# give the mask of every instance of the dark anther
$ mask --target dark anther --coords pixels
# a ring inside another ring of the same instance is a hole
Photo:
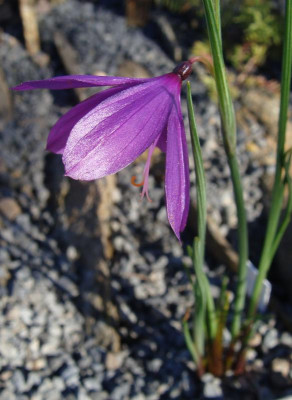
[[[174,68],[173,73],[174,73],[180,76],[181,80],[183,80],[187,79],[190,74],[191,74],[192,70],[192,63],[189,61],[185,61],[181,63],[176,67]]]

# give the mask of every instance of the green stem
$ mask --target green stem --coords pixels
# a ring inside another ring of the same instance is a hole
[[[183,325],[183,331],[186,344],[189,351],[192,357],[195,364],[198,365],[200,364],[200,357],[193,343],[192,339],[188,325],[188,322],[185,320],[184,319],[182,323]]]
[[[197,346],[200,350],[202,347],[202,339],[204,336],[204,329],[203,320],[206,314],[208,324],[209,336],[211,339],[215,338],[216,330],[215,305],[211,293],[209,282],[203,270],[205,247],[206,225],[207,210],[206,207],[207,202],[206,197],[206,183],[200,143],[196,125],[192,99],[190,83],[187,81],[187,97],[188,111],[190,130],[196,177],[197,199],[197,236],[194,240],[193,247],[192,256],[194,268],[197,280],[195,295],[203,310],[198,310],[194,320],[194,332],[196,339],[198,342]]]
[[[239,247],[239,257],[238,280],[235,299],[234,316],[232,324],[232,335],[233,339],[238,335],[241,324],[241,315],[245,304],[248,249],[247,224],[239,167],[236,156],[236,126],[235,115],[227,80],[222,51],[221,40],[216,21],[215,12],[212,0],[203,0],[205,11],[208,32],[212,53],[214,65],[214,72],[218,95],[222,126],[222,130],[224,145],[230,169],[234,194],[237,209],[238,223]]]
[[[203,357],[205,348],[205,330],[206,308],[206,297],[205,293],[206,291],[204,285],[203,271],[201,263],[200,239],[196,236],[194,240],[193,255],[193,260],[196,277],[195,290],[195,310],[193,322],[193,330],[194,342],[200,356]]]
[[[239,254],[238,277],[234,308],[234,315],[231,327],[232,340],[238,336],[241,326],[241,317],[244,309],[246,293],[247,266],[248,256],[248,238],[246,214],[245,209],[243,195],[243,191],[240,177],[239,168],[236,156],[227,152],[227,155],[230,168],[233,185],[235,200],[237,209],[238,225],[238,248]]]
[[[221,43],[222,44],[221,27],[221,19],[220,4],[220,0],[214,0],[214,9],[216,21],[217,28]]]
[[[252,318],[255,314],[264,279],[265,279],[271,265],[274,252],[270,253],[277,235],[277,231],[283,200],[284,186],[282,180],[282,172],[285,161],[285,154],[284,149],[286,134],[286,129],[289,101],[291,82],[292,54],[292,0],[286,0],[285,25],[282,64],[282,72],[281,91],[280,108],[278,130],[278,140],[277,149],[276,168],[274,184],[272,192],[272,198],[265,240],[259,264],[259,273],[256,280],[250,303],[248,314],[248,318]]]
[[[290,155],[286,171],[287,177],[286,177],[288,189],[288,200],[285,212],[285,214],[281,223],[275,236],[270,254],[270,257],[272,260],[277,250],[287,228],[291,220],[292,214],[292,179],[289,175],[289,170],[291,163],[291,157]]]
[[[222,122],[223,137],[225,142],[225,145],[231,153],[235,153],[236,145],[236,126],[234,110],[232,101],[228,85],[227,80],[223,57],[220,36],[218,32],[214,8],[212,0],[202,0],[204,5],[208,32],[214,66],[214,71],[219,103]]]
[[[187,82],[187,98],[188,112],[192,145],[192,149],[194,157],[195,172],[196,176],[197,200],[197,209],[198,207],[197,218],[198,219],[197,226],[198,230],[197,234],[200,240],[200,263],[201,267],[203,266],[205,249],[206,223],[207,214],[207,210],[206,203],[207,205],[206,192],[206,181],[204,171],[203,161],[200,143],[196,125],[194,111],[193,107],[191,89],[190,82]]]
[[[286,213],[284,218],[279,228],[272,247],[270,254],[271,259],[273,258],[283,237],[289,224],[291,220],[291,207],[290,210]]]

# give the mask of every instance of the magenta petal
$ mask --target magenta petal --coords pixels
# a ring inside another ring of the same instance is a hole
[[[164,130],[161,134],[156,145],[162,152],[166,153],[167,143],[167,125]]]
[[[172,94],[165,87],[165,83],[162,78],[160,83],[154,79],[144,84],[133,86],[109,98],[85,115],[73,128],[64,151],[63,158],[66,174],[74,179],[91,180],[115,173],[128,165],[150,146],[161,133],[165,127],[170,108],[173,102]]]
[[[180,231],[182,232],[185,228],[187,221],[189,212],[190,200],[190,186],[189,173],[190,175],[189,168],[189,162],[188,149],[185,132],[184,128],[184,124],[183,127],[183,135],[182,139],[183,151],[184,162],[185,178],[186,187],[185,194],[185,205],[181,223]],[[182,114],[181,116],[181,120],[183,121]],[[181,110],[179,109],[179,110],[181,114]]]
[[[166,193],[167,213],[170,225],[180,241],[180,233],[185,228],[189,207],[189,203],[190,199],[189,194],[190,189],[188,155],[186,139],[181,111],[180,107],[179,94],[175,105],[174,104],[170,113],[167,129],[167,140],[166,163],[165,189]]]
[[[72,129],[81,118],[104,100],[113,95],[124,89],[124,88],[119,87],[117,88],[112,88],[105,90],[90,97],[77,105],[71,109],[59,119],[56,123],[52,128],[48,137],[47,145],[47,149],[53,152],[58,154],[62,154],[63,152],[69,136]]]
[[[20,91],[24,90],[45,89],[58,90],[63,89],[67,89],[87,87],[110,86],[114,86],[126,84],[137,84],[145,82],[150,80],[149,78],[145,79],[137,78],[117,77],[111,76],[80,75],[69,75],[67,76],[60,76],[49,79],[43,80],[29,81],[21,84],[12,88],[14,90]]]

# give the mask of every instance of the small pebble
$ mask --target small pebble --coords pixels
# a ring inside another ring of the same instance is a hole
[[[256,347],[260,346],[260,345],[262,341],[262,335],[259,333],[255,333],[252,337],[249,342],[249,346],[254,347]]]
[[[291,334],[287,332],[283,332],[280,339],[281,344],[288,346],[292,348],[292,336]]]
[[[275,347],[279,344],[278,333],[278,331],[274,328],[273,328],[269,330],[264,337],[262,346],[264,351],[266,352],[271,349]]]
[[[122,353],[117,354],[110,352],[108,352],[106,358],[105,364],[107,369],[113,371],[119,369],[121,366],[123,361],[123,357]]]
[[[280,373],[284,378],[288,378],[288,377],[291,372],[291,363],[286,359],[277,358],[273,360],[272,363],[271,367],[273,372]]]
[[[21,209],[15,199],[11,198],[4,198],[0,199],[0,213],[1,213],[7,218],[12,221],[14,221],[20,214],[21,213]]]
[[[212,379],[208,380],[204,385],[203,394],[205,399],[223,399],[223,393],[221,385],[221,381],[219,379],[212,377]]]

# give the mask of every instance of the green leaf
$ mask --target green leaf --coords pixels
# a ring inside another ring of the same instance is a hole
[[[189,328],[187,320],[184,319],[182,322],[183,327],[183,331],[186,344],[189,351],[195,364],[198,366],[200,364],[201,360],[199,355],[193,343],[191,334]]]
[[[248,249],[247,224],[240,173],[238,162],[236,155],[236,124],[234,110],[227,80],[223,56],[221,41],[221,36],[216,23],[216,17],[213,0],[202,0],[204,5],[208,34],[213,58],[215,79],[217,89],[222,126],[222,132],[224,145],[230,169],[237,211],[238,220],[239,246],[239,257],[238,280],[235,298],[234,313],[231,330],[233,339],[237,335],[240,330],[242,313],[244,308],[246,293],[246,279],[247,271]]]
[[[193,321],[193,330],[194,342],[200,356],[204,355],[205,330],[206,312],[206,306],[205,281],[203,276],[203,272],[200,264],[201,260],[200,253],[200,240],[197,236],[194,240],[194,252],[193,250],[194,258],[194,266],[196,275],[195,292],[195,309]]]
[[[288,110],[290,96],[291,80],[292,58],[292,0],[286,0],[285,19],[285,25],[283,45],[282,70],[280,108],[278,128],[278,136],[277,151],[276,168],[271,205],[263,248],[259,264],[259,273],[256,280],[248,311],[248,319],[252,319],[256,311],[258,301],[262,288],[262,286],[271,265],[275,250],[275,240],[277,243],[282,236],[285,226],[283,224],[278,228],[279,221],[283,202],[284,186],[282,179],[282,171],[286,164],[284,147],[285,147]],[[289,192],[291,192],[290,185],[288,182]],[[291,194],[288,196],[291,198]],[[289,214],[288,212],[287,219]]]
[[[202,0],[204,5],[208,34],[213,58],[215,78],[218,95],[222,125],[224,145],[230,153],[235,153],[236,141],[236,127],[234,110],[226,75],[222,51],[221,38],[221,34],[219,33],[214,7],[213,0]]]
[[[211,292],[210,286],[207,278],[203,270],[204,257],[205,251],[206,221],[207,214],[206,185],[203,162],[200,144],[196,125],[191,92],[191,87],[189,82],[187,82],[187,96],[188,112],[193,154],[195,167],[197,196],[197,228],[198,236],[194,240],[192,251],[189,250],[189,254],[192,254],[193,263],[198,285],[195,296],[196,296],[202,307],[206,308],[206,317],[208,324],[208,330],[209,338],[214,339],[216,332],[216,322],[215,307]],[[194,322],[194,335],[199,341],[201,343],[203,334],[200,327],[204,326],[203,322],[196,322],[196,319]],[[204,310],[199,316],[199,320],[202,321],[202,317]]]
[[[288,199],[285,211],[285,213],[274,240],[270,253],[270,259],[273,259],[274,256],[286,231],[291,220],[292,214],[292,179],[290,175],[290,171],[292,155],[292,150],[288,151],[285,158],[286,158],[284,167],[285,171],[284,180],[283,185],[287,184],[288,190]]]
[[[197,216],[198,220],[197,227],[198,236],[200,240],[200,250],[201,258],[199,262],[202,268],[204,257],[205,246],[206,226],[207,206],[206,193],[206,183],[204,171],[203,160],[202,156],[200,143],[196,125],[191,92],[191,87],[190,82],[187,82],[187,99],[189,122],[192,144],[192,148],[194,160],[196,178],[197,208],[198,209]]]

